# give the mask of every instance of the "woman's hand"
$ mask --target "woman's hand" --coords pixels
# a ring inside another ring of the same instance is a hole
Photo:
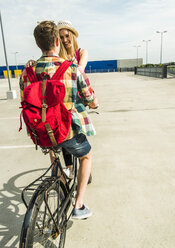
[[[71,62],[75,63],[73,64],[78,64],[77,60],[74,56],[71,60]]]
[[[89,108],[96,109],[99,107],[98,99],[95,97],[93,101],[94,102],[92,102],[88,104]]]
[[[33,60],[29,60],[25,65],[25,68],[32,66],[33,66],[33,64],[37,61]]]

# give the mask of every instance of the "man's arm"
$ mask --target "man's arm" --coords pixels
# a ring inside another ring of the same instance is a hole
[[[77,68],[77,81],[78,89],[79,93],[82,98],[83,102],[91,108],[95,109],[96,108],[99,106],[98,101],[98,99],[96,97],[94,92],[91,87],[89,80],[87,76],[81,69]]]

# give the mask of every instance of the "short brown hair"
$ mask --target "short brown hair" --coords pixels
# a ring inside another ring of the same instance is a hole
[[[35,40],[39,48],[43,51],[47,51],[51,50],[55,45],[55,42],[58,37],[59,33],[58,28],[57,30],[57,25],[52,21],[42,21],[36,26],[34,30],[34,34]]]

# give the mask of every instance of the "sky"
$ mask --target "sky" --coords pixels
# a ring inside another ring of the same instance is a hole
[[[160,53],[161,37],[160,33],[156,33],[156,31],[167,31],[163,36],[162,63],[175,61],[175,0],[94,0],[5,0],[0,0],[0,7],[8,61],[8,65],[15,65],[15,52],[16,54],[17,64],[24,64],[30,59],[37,59],[41,56],[41,52],[34,42],[33,31],[38,21],[49,20],[53,20],[57,24],[59,20],[67,20],[71,21],[74,27],[79,33],[78,41],[79,47],[88,49],[89,61],[100,60],[132,59],[137,58],[137,49],[135,46],[141,45],[138,49],[138,57],[143,58],[143,62],[146,63],[146,43],[142,40],[151,40],[148,44],[148,63],[160,63]],[[0,66],[5,65],[5,61],[2,36],[0,31]]]

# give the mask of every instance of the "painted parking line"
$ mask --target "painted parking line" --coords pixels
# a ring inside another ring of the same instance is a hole
[[[10,120],[15,119],[19,119],[21,117],[0,117],[0,120],[8,120],[9,119]]]
[[[6,100],[2,100],[4,101],[0,101],[0,104],[6,103],[8,101]]]
[[[12,149],[25,148],[33,148],[36,146],[32,145],[19,145],[15,146],[0,146],[0,149]]]
[[[17,242],[18,236],[13,236],[8,242],[5,247],[14,247],[12,246],[15,242],[16,240]]]

